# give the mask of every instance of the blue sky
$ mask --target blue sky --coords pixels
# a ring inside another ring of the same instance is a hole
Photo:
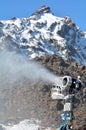
[[[28,17],[34,12],[42,6],[45,5],[49,6],[54,14],[55,15],[61,17],[70,16],[75,23],[82,29],[80,30],[86,31],[86,0],[0,0],[0,20],[5,20],[9,19],[13,17],[17,17],[21,18],[24,17]]]

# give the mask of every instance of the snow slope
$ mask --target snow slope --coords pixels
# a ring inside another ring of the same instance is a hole
[[[50,55],[54,54],[58,55],[64,59],[65,60],[70,60],[79,62],[85,65],[86,65],[86,33],[81,31],[79,27],[72,21],[70,17],[66,16],[65,18],[56,17],[51,11],[49,7],[43,6],[39,9],[28,18],[15,18],[15,17],[10,20],[2,21],[0,21],[0,49],[3,50],[3,49],[12,50],[25,55],[30,59],[37,57],[39,57],[45,55]]]
[[[43,129],[48,130],[52,130],[50,128],[46,128],[42,126],[40,126],[40,122],[37,120],[23,120],[25,121],[21,121],[19,124],[13,125],[15,124],[10,124],[6,126],[7,125],[0,124],[0,130],[45,130]]]

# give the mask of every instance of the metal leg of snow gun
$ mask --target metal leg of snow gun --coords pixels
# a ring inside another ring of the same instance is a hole
[[[71,119],[71,117],[68,113],[64,113],[60,116],[62,116],[62,118],[65,118],[63,124],[62,123],[59,129],[60,130],[73,130],[73,119]],[[62,120],[63,120],[64,119],[62,119]]]
[[[63,125],[60,126],[59,130],[73,130],[73,122],[74,118],[73,111],[73,101],[72,103],[74,96],[73,94],[70,99],[70,95],[68,96],[69,98],[65,99],[64,109],[64,113],[61,114],[61,117],[64,122]]]

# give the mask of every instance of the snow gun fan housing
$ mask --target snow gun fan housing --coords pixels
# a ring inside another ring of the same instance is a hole
[[[66,92],[66,94],[74,94],[80,90],[82,86],[82,81],[81,83],[80,77],[76,78],[74,78],[70,76],[65,76],[61,78],[61,84],[53,84],[51,88],[51,95],[52,99],[62,99],[66,98],[64,97],[68,95],[63,94]]]

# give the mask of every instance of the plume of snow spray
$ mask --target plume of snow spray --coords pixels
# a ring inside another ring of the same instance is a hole
[[[10,52],[4,51],[0,53],[0,86],[5,84],[9,82],[9,83],[13,83],[17,81],[18,83],[18,81],[22,81],[25,78],[31,81],[39,81],[41,80],[47,82],[45,81],[50,82],[55,82],[59,83],[60,82],[60,78],[50,72],[45,68],[41,65],[40,65],[35,62],[27,60],[25,57],[20,55],[21,54],[17,54],[14,52]]]

